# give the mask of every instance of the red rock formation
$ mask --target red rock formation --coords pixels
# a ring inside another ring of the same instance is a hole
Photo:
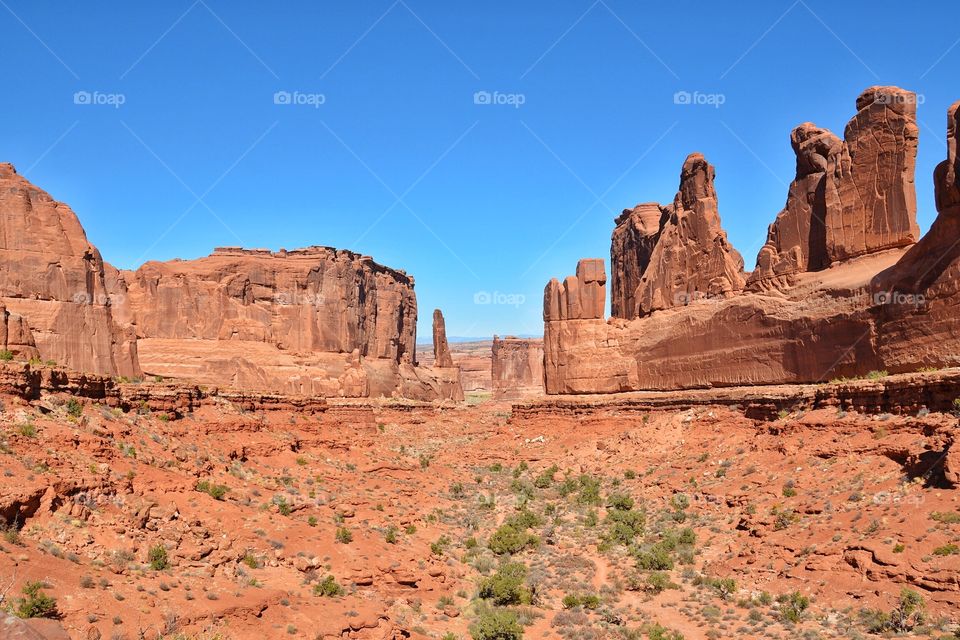
[[[60,203],[16,173],[12,164],[0,164],[0,299],[8,310],[22,317],[32,333],[35,345],[42,359],[55,361],[78,370],[114,375],[139,375],[135,337],[131,327],[120,325],[113,313],[113,306],[126,295],[114,268],[104,262],[98,250],[88,241],[76,215],[67,205]]]
[[[440,309],[435,309],[433,313],[433,336],[434,366],[444,368],[449,368],[454,366],[446,335],[444,318]]]
[[[960,101],[949,107],[947,121],[948,157],[936,167],[934,174],[935,199],[938,215],[927,234],[915,245],[911,247],[897,264],[876,276],[871,284],[874,301],[879,304],[879,319],[883,324],[883,332],[880,336],[879,349],[885,360],[898,370],[960,364],[960,322],[956,310],[960,304],[960,170],[958,152],[960,133]],[[908,350],[901,347],[905,344],[911,345]]]
[[[9,352],[13,355],[26,360],[40,357],[36,347],[31,330],[22,316],[9,312],[4,305],[0,302],[0,344],[2,349]]]
[[[880,250],[903,247],[915,243],[920,236],[916,218],[916,201],[914,174],[919,133],[916,123],[916,94],[894,87],[870,87],[857,98],[857,114],[846,126],[842,148],[831,160],[826,173],[825,198],[828,213],[826,223],[826,245],[829,261],[836,262]]]
[[[717,299],[729,297],[744,288],[743,259],[727,240],[726,234],[721,227],[714,184],[714,169],[698,152],[687,157],[681,173],[680,188],[672,205],[667,208],[661,222],[661,229],[635,294],[640,315],[646,315],[657,310],[686,305],[693,301],[706,298]]]
[[[594,319],[603,318],[605,311],[606,277],[603,259],[583,259],[578,262],[575,276],[567,276],[562,286],[556,279],[552,279],[545,289],[544,308],[544,320],[575,319]]]
[[[616,226],[612,234],[611,249],[611,313],[613,317],[631,319],[639,315],[638,301],[636,295],[642,277],[649,264],[653,250],[659,238],[664,220],[664,210],[656,203],[643,203],[630,210],[625,210],[615,221]]]
[[[498,399],[514,399],[539,395],[543,394],[543,341],[538,339],[524,339],[508,336],[502,339],[494,336],[492,347],[491,372],[493,383],[494,397]]]
[[[354,253],[325,247],[311,247],[306,249],[275,252],[221,247],[208,257],[188,261],[152,262],[123,275],[129,290],[126,307],[137,326],[141,364],[148,373],[238,388],[298,394],[353,397],[402,395],[416,399],[455,398],[462,394],[454,372],[439,373],[414,366],[417,309],[412,277]]]
[[[861,376],[872,370],[907,372],[922,368],[960,366],[960,322],[955,311],[960,305],[960,188],[957,159],[960,102],[950,109],[948,119],[948,159],[937,167],[935,178],[939,215],[929,233],[913,247],[912,160],[916,139],[912,124],[912,94],[892,89],[868,90],[857,103],[861,111],[848,128],[842,152],[831,156],[835,143],[827,133],[805,125],[794,132],[798,157],[798,178],[792,186],[787,208],[777,219],[751,291],[707,297],[711,304],[659,309],[647,316],[631,320],[568,320],[555,313],[562,295],[555,280],[545,291],[545,385],[547,393],[605,393],[622,391],[825,381],[837,377]],[[688,283],[677,252],[660,251],[674,243],[663,229],[642,281],[649,282],[651,273],[663,273],[659,301],[675,282]],[[800,225],[814,213],[823,159],[830,165],[822,180],[836,200],[825,199],[827,234],[822,245],[816,235]],[[704,195],[711,204],[709,170],[701,170],[699,178],[691,175],[688,193]],[[847,196],[860,188],[865,195],[856,225]],[[654,294],[639,295],[640,312],[658,305],[645,304]],[[677,200],[678,209],[691,199],[683,191]],[[763,293],[769,287],[780,289],[775,297]],[[827,270],[818,256],[831,260]]]
[[[810,123],[804,123],[794,129],[791,135],[791,144],[796,155],[796,176],[790,185],[785,207],[769,227],[767,241],[757,257],[757,266],[748,279],[747,288],[756,291],[782,288],[790,285],[797,273],[822,269],[829,265],[826,250],[826,219],[825,182],[827,168],[840,150],[841,142],[835,135]]]

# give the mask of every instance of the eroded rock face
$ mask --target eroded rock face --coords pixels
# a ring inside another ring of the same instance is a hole
[[[681,173],[680,188],[672,205],[666,208],[659,233],[645,270],[636,291],[636,304],[640,315],[647,315],[653,311],[686,305],[703,298],[720,299],[732,296],[744,288],[743,258],[730,244],[721,226],[714,183],[714,169],[700,153],[688,155]]]
[[[219,247],[208,257],[188,261],[148,262],[135,272],[125,272],[130,310],[141,338],[266,342],[291,353],[323,352],[348,354],[357,349],[362,357],[387,359],[399,363],[412,363],[415,341],[416,300],[411,276],[378,264],[368,257],[327,247],[314,247],[280,252]]]
[[[625,210],[616,220],[611,242],[611,313],[613,317],[631,319],[639,315],[637,292],[642,277],[650,262],[654,248],[659,238],[664,220],[664,212],[658,203],[642,203],[631,209]]]
[[[886,360],[899,369],[914,366],[943,366],[959,361],[960,322],[956,310],[960,304],[960,168],[958,164],[958,138],[960,134],[960,101],[949,107],[947,115],[947,158],[937,166],[934,172],[934,184],[938,214],[927,234],[892,267],[878,274],[870,284],[874,299],[878,303],[880,317],[884,324],[884,330],[880,337],[880,349]],[[909,349],[900,348],[905,344],[910,345]]]
[[[126,310],[138,327],[141,362],[148,373],[232,387],[312,395],[359,397],[400,396],[423,400],[463,397],[456,374],[414,366],[417,309],[413,278],[352,252],[323,247],[277,252],[222,247],[207,257],[189,261],[151,262],[134,272],[122,273],[128,288]]]
[[[916,199],[914,175],[919,133],[916,121],[916,94],[894,87],[870,87],[857,98],[857,114],[846,126],[842,148],[831,160],[826,172],[825,199],[828,213],[826,221],[826,241],[827,257],[831,263],[882,250],[907,246],[918,241],[920,234],[916,219]]]
[[[501,399],[513,399],[543,394],[543,341],[538,339],[523,339],[510,336],[502,338],[494,336],[492,348],[491,373],[495,398]]]
[[[663,308],[647,304],[654,312],[643,316],[645,300],[664,301],[664,292],[683,290],[688,280],[679,251],[665,252],[667,246],[685,244],[667,238],[669,221],[656,245],[641,286],[650,274],[665,273],[656,295],[639,296],[640,318],[569,321],[546,313],[559,306],[556,280],[545,298],[545,381],[546,393],[601,393],[757,384],[816,383],[839,377],[862,376],[873,369],[899,373],[960,365],[960,208],[960,178],[957,165],[960,102],[948,109],[948,157],[934,173],[938,216],[929,233],[914,245],[913,158],[916,147],[913,94],[888,87],[865,91],[840,151],[830,133],[805,124],[793,132],[799,168],[785,209],[775,222],[749,290],[715,296],[708,293],[703,303]],[[681,190],[673,209],[689,209],[691,200],[709,211],[711,173],[685,171],[689,188]],[[815,214],[825,209],[823,236],[815,228]],[[705,237],[686,230],[677,237]],[[819,199],[820,182],[826,191],[822,205]],[[855,207],[848,195],[860,193]],[[703,273],[708,269],[690,269],[688,273]],[[695,217],[686,221],[695,230]]]
[[[113,307],[123,299],[125,291],[115,269],[104,262],[98,250],[88,241],[76,215],[67,205],[60,203],[19,175],[11,164],[0,164],[0,299],[9,311],[21,317],[29,328],[40,357],[79,370],[102,374],[131,376],[140,374],[133,328],[118,322]]]
[[[446,335],[444,318],[440,309],[435,309],[433,313],[433,336],[434,366],[444,368],[449,368],[454,366],[453,360],[448,343]]]
[[[606,273],[603,259],[590,258],[579,260],[576,270],[576,275],[566,277],[562,286],[555,278],[550,281],[545,289],[544,302],[544,321],[554,320],[603,319],[605,312],[606,284]]]
[[[826,171],[840,150],[842,143],[835,135],[810,123],[804,123],[794,129],[791,135],[791,144],[796,156],[796,176],[789,187],[786,205],[769,227],[767,241],[757,256],[757,266],[748,279],[747,288],[757,291],[782,288],[791,284],[796,273],[819,270],[829,265],[826,247],[826,226],[827,212],[825,194]]]

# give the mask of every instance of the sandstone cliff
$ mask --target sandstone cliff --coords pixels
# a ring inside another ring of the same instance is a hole
[[[857,114],[846,126],[842,148],[830,161],[826,173],[825,197],[828,214],[826,221],[826,244],[829,261],[834,262],[884,249],[903,247],[915,243],[920,236],[916,218],[916,200],[914,176],[919,133],[916,123],[917,98],[914,93],[894,87],[871,87],[864,91],[856,101]]]
[[[543,395],[543,341],[539,339],[526,339],[509,336],[502,338],[494,336],[492,347],[491,374],[493,382],[494,397],[498,399],[515,399]]]
[[[719,295],[706,294],[703,304],[669,308],[670,291],[702,291],[684,286],[706,269],[681,269],[685,262],[681,252],[657,251],[665,241],[662,231],[648,262],[635,306],[642,318],[626,312],[625,318],[563,317],[555,313],[556,283],[545,291],[545,384],[547,393],[593,393],[697,387],[812,382],[882,370],[896,372],[960,365],[960,326],[954,310],[960,305],[960,184],[957,173],[958,104],[948,114],[948,158],[934,172],[939,216],[928,234],[918,244],[912,169],[917,143],[914,94],[893,88],[870,88],[857,99],[858,114],[847,127],[843,144],[828,132],[808,123],[795,129],[791,138],[797,158],[797,176],[791,185],[786,206],[772,226],[748,290],[737,292],[735,284]],[[624,226],[633,223],[625,213],[614,234],[615,290],[620,313],[631,303],[622,284],[643,255]],[[679,195],[674,207],[689,209],[690,194],[702,198],[701,210],[713,211],[712,172],[701,168],[698,178],[685,168],[691,187]],[[627,247],[636,255],[617,257],[616,247]],[[710,236],[686,232],[685,238]],[[716,270],[724,261],[708,263]]]
[[[89,241],[76,215],[67,205],[60,203],[16,173],[12,164],[0,164],[0,299],[9,311],[22,318],[32,334],[33,342],[42,359],[51,360],[78,370],[102,374],[131,376],[139,374],[135,336],[131,327],[119,323],[113,312],[114,305],[124,297],[125,291],[115,269],[104,262],[98,250]]]
[[[826,171],[840,150],[841,142],[835,135],[810,123],[804,123],[794,129],[791,135],[791,144],[796,155],[796,176],[789,187],[786,205],[770,226],[766,243],[759,253],[756,267],[748,279],[748,288],[752,290],[779,289],[791,285],[795,274],[807,271],[817,271],[829,265],[826,243],[826,222],[827,214],[825,192]]]
[[[637,313],[643,316],[657,310],[686,305],[698,300],[725,298],[739,292],[744,287],[743,258],[729,243],[721,226],[714,183],[715,170],[701,154],[691,154],[685,161],[681,172],[680,187],[672,205],[665,207],[658,234],[645,269],[635,292]]]
[[[611,242],[611,313],[613,317],[630,319],[639,316],[637,292],[642,277],[650,262],[652,254],[664,225],[666,212],[656,203],[643,203],[630,210],[625,210],[615,221],[616,226],[613,232]]]

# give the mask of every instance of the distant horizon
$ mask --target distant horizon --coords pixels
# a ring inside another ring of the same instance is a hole
[[[796,162],[788,140],[792,128],[809,120],[842,136],[859,94],[870,85],[896,85],[918,93],[920,138],[916,175],[919,226],[925,233],[934,218],[932,171],[945,156],[944,114],[960,96],[952,76],[960,51],[946,1],[909,6],[794,0],[757,5],[639,6],[620,0],[464,7],[428,0],[400,0],[327,7],[296,0],[264,12],[259,4],[218,0],[177,0],[149,7],[108,0],[90,7],[9,0],[0,9],[9,72],[0,112],[11,125],[0,140],[0,158],[76,212],[90,240],[117,269],[132,270],[147,262],[204,257],[220,246],[294,249],[318,244],[352,251],[415,277],[419,309],[418,336],[429,336],[432,308],[442,308],[451,336],[542,335],[542,291],[548,280],[572,274],[580,257],[604,257],[609,274],[609,242],[615,216],[639,202],[670,203],[677,189],[681,163],[698,150],[716,167],[720,217],[731,242],[751,271],[769,225],[784,205]],[[883,39],[908,15],[911,33]],[[678,48],[674,31],[663,25],[683,25],[685,46]]]

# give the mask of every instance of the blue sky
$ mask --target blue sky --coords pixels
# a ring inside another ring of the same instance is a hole
[[[945,110],[960,94],[955,71],[960,60],[955,3],[793,1],[664,3],[617,0],[490,1],[374,0],[363,2],[180,0],[150,3],[0,0],[0,50],[5,61],[5,91],[0,94],[0,160],[13,162],[29,179],[71,205],[105,258],[120,268],[134,268],[145,261],[200,257],[222,244],[285,249],[314,244],[352,249],[416,276],[421,337],[428,335],[431,309],[443,308],[450,336],[541,333],[542,289],[548,279],[571,274],[579,257],[608,257],[613,216],[641,201],[671,201],[685,155],[701,150],[716,167],[721,216],[731,239],[751,269],[769,224],[783,205],[795,165],[788,138],[791,128],[808,119],[841,135],[860,91],[873,84],[896,84],[923,94],[917,179],[920,225],[925,231],[934,218],[931,172],[945,154]],[[698,92],[706,105],[674,104],[677,91]]]

